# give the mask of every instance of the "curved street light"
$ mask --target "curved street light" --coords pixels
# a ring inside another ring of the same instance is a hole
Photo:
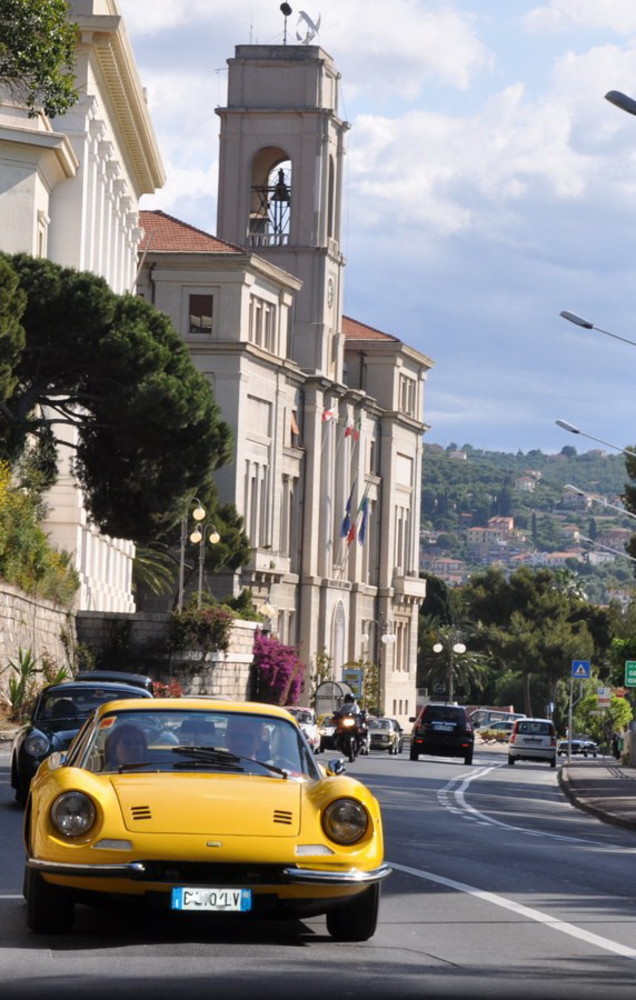
[[[636,101],[632,98],[619,91],[611,90],[604,95],[606,100],[620,109],[632,115],[636,115]]]
[[[636,341],[634,341],[599,327],[590,321],[568,310],[562,310],[559,315],[567,321],[585,329],[600,332],[608,336],[628,344],[632,346],[636,346]]]
[[[581,430],[573,424],[558,418],[555,422],[561,428],[571,433],[579,435],[602,444],[615,450],[619,451],[632,458],[636,457],[636,451],[633,449],[626,449],[619,446],[593,436]]]
[[[590,494],[570,484],[565,484],[564,489],[575,493],[584,497],[589,500],[595,502],[604,507],[609,508],[618,512],[622,515],[636,520],[636,514],[629,511],[624,508],[610,502],[601,497],[598,497],[593,494]]]

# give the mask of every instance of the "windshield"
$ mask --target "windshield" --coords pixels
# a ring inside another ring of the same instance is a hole
[[[290,775],[316,777],[317,771],[312,754],[298,728],[286,720],[264,714],[188,709],[181,710],[171,709],[160,710],[152,708],[146,711],[129,710],[109,713],[101,719],[88,740],[83,743],[79,765],[95,772],[125,772],[139,770],[172,771],[179,772],[200,770],[280,776]]]
[[[145,692],[140,689],[110,687],[106,688],[101,685],[84,684],[80,686],[65,685],[61,688],[43,692],[36,707],[33,718],[38,721],[51,720],[83,720],[96,708],[105,702],[117,699],[144,697]]]

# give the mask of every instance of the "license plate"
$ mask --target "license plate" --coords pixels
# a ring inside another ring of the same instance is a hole
[[[432,727],[434,731],[447,732],[451,732],[454,728],[454,724],[450,722],[433,722]]]
[[[198,888],[178,887],[172,889],[171,900],[171,910],[184,910],[212,912],[242,912],[251,910],[252,900],[251,890],[246,889]]]

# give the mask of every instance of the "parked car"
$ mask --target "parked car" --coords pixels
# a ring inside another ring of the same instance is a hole
[[[504,743],[508,741],[514,726],[514,722],[501,720],[503,721],[496,721],[478,728],[475,731],[478,736],[486,742],[490,742],[495,741],[499,743]]]
[[[253,703],[164,698],[128,700],[98,706],[65,755],[56,754],[41,765],[32,783],[27,804],[25,889],[27,924],[36,933],[66,932],[73,926],[75,904],[124,899],[202,914],[252,913],[260,917],[326,915],[328,933],[339,942],[368,940],[376,930],[381,881],[391,873],[383,858],[382,818],[379,803],[367,787],[345,774],[341,760],[332,760],[330,768],[320,767],[299,728],[282,707]],[[178,745],[160,737],[146,739],[147,732],[176,734]],[[206,734],[197,745],[190,742],[193,729]]]
[[[557,743],[554,726],[551,720],[536,718],[526,718],[515,721],[508,746],[508,765],[514,765],[519,760],[538,760],[548,762],[552,768],[556,766]]]
[[[130,684],[144,688],[153,694],[154,681],[151,677],[137,673],[128,672],[113,670],[89,670],[78,673],[74,679],[77,681],[102,682],[109,682]]]
[[[320,715],[317,720],[318,729],[320,738],[320,745],[319,750],[322,751],[326,749],[336,749],[335,730],[335,722],[333,713],[326,713]]]
[[[287,707],[287,711],[295,717],[301,729],[304,733],[314,753],[318,753],[321,748],[321,740],[315,710],[312,708],[294,706]]]
[[[397,754],[402,752],[403,748],[403,731],[397,720],[390,718],[371,718],[368,723],[371,750],[386,750],[390,754]]]
[[[152,699],[150,692],[139,686],[124,683],[83,681],[75,680],[45,687],[37,697],[28,723],[19,729],[12,743],[10,771],[10,782],[15,794],[16,801],[21,805],[25,804],[30,782],[42,761],[53,752],[66,750],[86,718],[101,703],[121,698],[135,698]]]
[[[462,757],[466,765],[472,764],[474,745],[474,732],[465,708],[455,705],[430,703],[421,708],[417,716],[410,719],[414,724],[411,736],[410,759],[416,762],[421,754],[449,757]]]
[[[571,744],[571,755],[581,755],[585,757],[590,756],[596,757],[599,751],[598,743],[586,737],[578,737],[571,740],[562,740],[558,742],[557,753],[560,756],[567,755]]]

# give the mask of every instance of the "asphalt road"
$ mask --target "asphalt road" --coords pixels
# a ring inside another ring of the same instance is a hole
[[[377,753],[357,760],[348,770],[373,787],[384,808],[387,859],[396,869],[384,885],[379,928],[372,941],[357,945],[334,943],[325,931],[324,918],[285,923],[256,923],[241,918],[183,919],[184,913],[154,916],[136,911],[79,909],[75,930],[68,936],[36,937],[26,931],[22,895],[21,811],[14,804],[8,782],[6,754],[0,756],[0,998],[133,998],[137,1000],[215,997],[267,999],[271,997],[338,998],[525,998],[633,998],[636,987],[636,903],[633,874],[636,864],[636,833],[610,826],[572,807],[558,788],[556,772],[542,764],[522,763],[506,768],[504,751],[476,751],[473,768],[458,760],[422,759],[417,762]]]

